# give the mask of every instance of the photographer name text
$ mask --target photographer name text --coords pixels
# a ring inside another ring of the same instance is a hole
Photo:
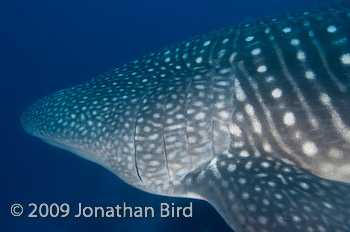
[[[28,218],[37,218],[39,217],[44,218],[48,217],[55,218],[64,218],[70,216],[77,218],[153,218],[157,216],[164,218],[192,218],[193,214],[193,205],[191,201],[188,206],[177,206],[173,203],[160,203],[159,207],[147,206],[130,206],[125,202],[122,204],[118,204],[111,206],[91,206],[80,203],[75,204],[73,208],[67,203],[58,204],[56,203],[49,204],[43,203],[39,204],[33,203],[28,204],[28,209],[26,209],[20,204],[13,204],[11,208],[11,214],[16,217],[27,214]]]

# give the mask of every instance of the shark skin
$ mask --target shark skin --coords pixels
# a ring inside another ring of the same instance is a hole
[[[104,73],[83,84],[56,92],[39,100],[25,110],[21,118],[21,123],[26,131],[50,144],[69,151],[107,168],[127,183],[142,190],[159,195],[194,198],[206,200],[214,207],[234,231],[335,231],[342,232],[350,230],[350,1],[342,2],[301,10],[242,24],[200,36],[150,54]]]

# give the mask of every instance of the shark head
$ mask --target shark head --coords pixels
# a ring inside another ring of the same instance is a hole
[[[109,169],[116,174],[126,182],[136,186],[142,184],[138,175],[135,165],[135,155],[133,142],[134,138],[134,130],[138,106],[140,103],[137,94],[133,95],[123,89],[115,88],[116,82],[111,82],[109,87],[107,81],[103,84],[99,82],[98,77],[93,80],[81,85],[59,91],[48,96],[44,97],[33,104],[26,109],[21,116],[21,122],[26,132],[41,139],[46,142],[57,147],[70,151],[84,158],[97,163]]]
[[[33,136],[39,137],[41,136],[45,136],[45,132],[42,123],[43,125],[43,119],[42,114],[45,112],[42,112],[44,105],[40,104],[42,101],[40,100],[33,104],[24,111],[21,116],[20,120],[23,127],[27,133]]]

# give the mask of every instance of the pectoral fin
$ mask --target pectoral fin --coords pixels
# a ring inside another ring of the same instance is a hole
[[[327,231],[350,231],[350,185],[345,183],[337,182],[323,179],[291,165],[267,156],[253,157],[249,156],[243,157],[228,154],[218,156],[200,170],[188,174],[183,180],[187,192],[199,195],[213,205],[230,226],[236,231],[264,231],[268,232],[281,231],[301,231],[306,232]]]

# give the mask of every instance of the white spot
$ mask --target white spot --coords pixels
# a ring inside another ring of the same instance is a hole
[[[327,94],[323,93],[321,93],[320,98],[321,102],[325,105],[330,105],[331,100],[329,96]]]
[[[296,222],[300,222],[301,221],[300,217],[299,217],[295,215],[293,215],[293,220]]]
[[[227,111],[221,111],[219,114],[221,118],[226,119],[228,119],[230,115],[229,114]]]
[[[232,146],[235,148],[242,148],[244,146],[244,142],[240,141],[236,142],[234,142]]]
[[[228,191],[228,195],[227,193],[229,199],[232,200],[234,199],[234,194],[230,191]],[[201,197],[197,197],[198,199]]]
[[[297,39],[292,39],[291,42],[292,45],[296,46],[300,44],[300,41]]]
[[[350,53],[349,53],[342,55],[340,58],[341,62],[344,64],[349,65],[350,63]]]
[[[295,136],[296,139],[301,139],[302,137],[302,135],[300,131],[296,131],[294,136]]]
[[[333,26],[334,25],[330,25],[327,29],[327,30],[329,33],[333,33],[337,31],[337,27]]]
[[[189,136],[191,137],[188,137],[188,142],[192,144],[195,143],[196,143],[197,139],[193,136]]]
[[[261,187],[257,186],[255,186],[254,189],[256,192],[261,192]]]
[[[203,112],[198,113],[195,117],[195,120],[200,120],[204,119],[205,115],[205,113]]]
[[[239,81],[236,78],[235,80],[236,96],[237,100],[240,101],[244,101],[246,100],[246,96],[243,90],[240,85]]]
[[[199,57],[196,59],[196,63],[201,63],[203,59],[201,58],[203,57]]]
[[[259,55],[261,53],[261,49],[259,48],[255,48],[257,49],[253,49],[251,53],[253,55]]]
[[[268,219],[264,216],[259,216],[258,220],[262,225],[266,225],[268,223]]]
[[[222,44],[224,44],[228,42],[230,40],[226,38],[222,41]]]
[[[246,183],[246,179],[244,178],[240,178],[239,177],[238,182],[243,185],[244,184]]]
[[[209,167],[213,172],[214,176],[218,179],[221,178],[221,175],[217,167],[217,158],[215,158],[209,163]]]
[[[184,118],[184,115],[182,114],[178,114],[174,117],[176,117],[176,119],[180,119]]]
[[[291,32],[291,28],[289,27],[285,28],[283,30],[284,33],[288,33]]]
[[[272,181],[269,181],[268,184],[270,187],[275,187],[276,185],[276,183]]]
[[[212,41],[208,41],[204,42],[203,46],[208,46],[211,42]]]
[[[255,133],[260,134],[262,133],[262,127],[260,123],[257,119],[252,119],[252,122],[254,130]]]
[[[220,102],[216,103],[215,103],[214,107],[218,109],[221,109],[225,107],[224,103]]]
[[[228,86],[230,83],[227,81],[218,81],[216,84],[219,86]]]
[[[278,88],[274,89],[271,93],[272,97],[276,99],[281,97],[282,96],[282,92],[281,89]]]
[[[302,51],[298,51],[297,56],[298,59],[302,61],[305,61],[306,57],[305,53]]]
[[[220,74],[226,74],[230,72],[231,72],[232,69],[230,68],[226,68],[219,71]]]
[[[244,150],[243,150],[240,152],[240,156],[243,157],[249,157],[249,155],[248,151]]]
[[[303,153],[309,156],[313,156],[317,153],[318,149],[316,145],[312,142],[308,141],[306,142],[302,145],[302,149]]]
[[[150,140],[154,140],[158,139],[159,135],[157,134],[153,134],[155,135],[148,136],[149,141]]]
[[[265,81],[269,83],[273,82],[275,80],[274,77],[270,76],[269,76],[265,78]]]
[[[172,143],[176,141],[177,139],[177,137],[175,136],[171,136],[167,138],[166,137],[167,142]],[[153,144],[152,144],[151,143],[152,147],[156,146]]]
[[[300,185],[303,189],[308,190],[309,189],[309,185],[308,184],[304,182],[300,182]]]
[[[254,36],[248,36],[245,40],[248,42],[253,40],[254,38]]]
[[[289,112],[285,113],[283,120],[284,124],[287,126],[293,126],[295,123],[295,117],[293,113],[292,112]]]
[[[260,173],[256,175],[256,176],[260,178],[264,178],[268,176],[270,176],[266,173]],[[278,174],[277,176],[279,176]],[[264,183],[265,185],[265,182]]]
[[[263,204],[267,206],[271,204],[270,203],[268,199],[264,198],[263,200]]]
[[[262,162],[261,165],[263,168],[269,168],[270,167],[270,163],[266,162]]]
[[[248,161],[250,162],[247,162],[245,166],[246,170],[249,170],[252,166],[252,161]]]
[[[254,204],[250,204],[248,207],[249,211],[254,212],[258,209],[257,208]]]
[[[315,75],[313,71],[306,71],[305,73],[305,77],[310,80],[311,80],[315,79]]]
[[[170,62],[170,57],[167,57],[165,60],[165,62]]]
[[[332,204],[331,204],[327,202],[322,203],[328,208],[331,208],[329,209],[333,208]]]
[[[254,109],[252,105],[248,104],[245,105],[245,110],[247,114],[251,116],[254,115]]]
[[[280,200],[284,198],[283,197],[281,194],[277,193],[278,194],[275,194],[276,199]]]
[[[227,157],[231,159],[233,158],[233,154],[229,153],[225,155],[227,156]]]
[[[195,110],[193,109],[187,109],[187,114],[191,114],[195,113]]]
[[[148,163],[152,166],[159,166],[160,165],[159,161],[153,160]]]
[[[152,129],[148,126],[145,126],[144,129],[145,132],[150,132],[151,130]]]
[[[237,52],[234,52],[234,54],[233,52],[229,58],[229,62],[232,63],[233,63],[234,60],[237,54]]]
[[[267,67],[264,65],[262,65],[258,67],[257,71],[261,73],[266,72],[267,71]]]
[[[264,141],[263,146],[264,150],[267,152],[271,152],[272,150],[271,145],[269,143],[265,142]]]
[[[242,122],[244,119],[244,117],[242,113],[241,112],[237,112],[236,117],[237,121]]]
[[[201,84],[198,84],[194,86],[197,90],[198,89],[202,90],[206,88],[206,86]]]
[[[245,192],[242,193],[242,198],[246,200],[249,199],[250,195],[249,197],[249,193]]]
[[[234,172],[236,169],[236,165],[234,164],[229,164],[227,168],[228,172]]]

